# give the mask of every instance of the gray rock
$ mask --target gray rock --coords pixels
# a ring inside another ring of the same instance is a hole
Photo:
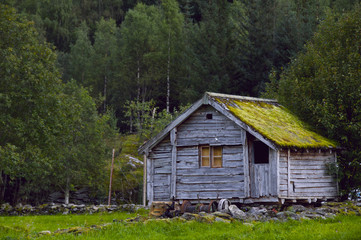
[[[327,212],[327,209],[322,208],[318,208],[318,210],[317,208],[315,212],[318,214],[323,216],[327,214],[328,210]]]
[[[197,214],[195,214],[186,212],[180,217],[187,220],[195,220],[197,218]]]
[[[289,206],[288,210],[296,213],[301,212],[303,212],[307,210],[307,208],[302,205],[294,205],[290,207]]]
[[[51,231],[47,230],[43,231],[42,231],[37,234],[41,235],[50,235],[51,233]]]
[[[216,212],[212,213],[214,216],[227,219],[231,219],[231,215],[226,213],[220,212]]]
[[[276,215],[277,218],[281,220],[285,220],[290,218],[291,219],[298,220],[300,218],[296,213],[289,211],[286,211],[282,212],[278,212]]]
[[[252,207],[249,211],[250,214],[256,215],[265,214],[267,213],[267,209],[263,207]]]
[[[247,215],[235,205],[230,205],[229,208],[229,210],[231,214],[234,218],[242,220],[242,219],[246,218]]]
[[[5,203],[1,205],[1,210],[6,211],[4,212],[9,212],[13,210],[13,208],[9,203]]]
[[[254,227],[254,224],[250,223],[243,223],[243,225],[251,227]]]
[[[217,222],[222,222],[229,223],[232,221],[218,217],[216,217],[214,221]]]

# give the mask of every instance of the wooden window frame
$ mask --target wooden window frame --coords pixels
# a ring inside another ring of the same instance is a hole
[[[203,145],[199,146],[199,166],[203,168],[223,168],[223,146],[214,146],[206,145]],[[220,166],[216,166],[215,162],[215,158],[219,158],[219,156],[221,160],[220,164],[221,162]],[[220,155],[215,156],[214,151],[217,148],[219,148],[221,153]],[[210,154],[206,156],[204,155],[203,154],[203,149],[205,149],[208,148],[208,152]],[[208,157],[208,165],[203,165],[203,159],[207,159]]]

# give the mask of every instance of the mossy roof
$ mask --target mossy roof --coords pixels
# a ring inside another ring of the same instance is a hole
[[[225,95],[210,93],[208,93],[210,97],[224,107],[237,118],[249,126],[269,140],[281,147],[310,148],[335,148],[337,144],[333,141],[326,138],[314,132],[304,123],[284,107],[279,104],[274,100],[252,98],[229,95]]]

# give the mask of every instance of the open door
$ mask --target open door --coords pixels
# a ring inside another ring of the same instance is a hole
[[[268,146],[254,137],[248,138],[249,156],[250,181],[250,194],[252,198],[257,198],[270,196],[271,194],[272,181],[270,171],[270,150]]]

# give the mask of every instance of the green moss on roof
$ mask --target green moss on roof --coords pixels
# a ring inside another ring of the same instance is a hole
[[[331,148],[336,147],[336,143],[310,130],[305,124],[292,114],[285,108],[281,106],[274,101],[253,101],[238,99],[226,98],[211,96],[217,101],[222,104],[225,104],[231,113],[243,122],[279,146],[284,147],[311,148]]]

